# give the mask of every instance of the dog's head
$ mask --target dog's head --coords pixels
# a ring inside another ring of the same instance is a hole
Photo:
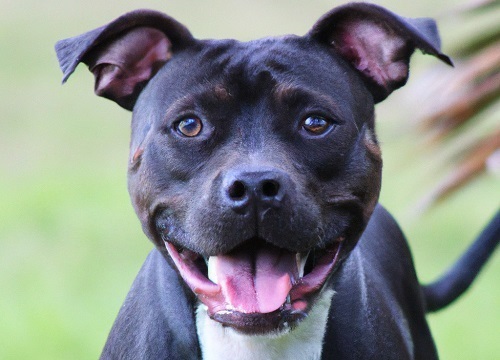
[[[439,50],[439,41],[434,22],[428,19],[404,19],[374,5],[352,4],[335,9],[320,19],[307,35],[269,38],[244,43],[231,40],[196,40],[185,27],[170,17],[153,11],[141,10],[126,14],[104,27],[58,43],[57,50],[66,81],[80,61],[86,63],[95,76],[95,92],[133,111],[129,174],[129,189],[133,204],[146,234],[174,265],[213,319],[246,333],[262,333],[292,326],[305,316],[333,273],[354,247],[365,227],[377,202],[380,188],[382,161],[374,130],[374,105],[406,82],[410,57],[416,48],[451,63]]]

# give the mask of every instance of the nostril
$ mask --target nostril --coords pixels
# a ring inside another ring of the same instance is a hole
[[[262,194],[267,197],[274,197],[279,194],[280,185],[277,181],[271,180],[267,180],[263,182],[262,187]]]
[[[239,200],[246,196],[246,187],[244,183],[240,181],[237,180],[230,186],[228,190],[228,194],[231,198],[235,200]]]

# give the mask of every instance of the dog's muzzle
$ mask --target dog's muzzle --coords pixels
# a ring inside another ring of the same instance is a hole
[[[282,220],[291,218],[290,208],[299,208],[294,183],[286,172],[271,167],[239,166],[223,173],[220,182],[215,181],[212,186],[213,202],[204,203],[202,208],[213,209],[213,213],[207,212],[206,216],[213,216],[215,220],[206,222],[206,227],[217,233],[215,237],[224,247],[220,250],[211,250],[206,253],[196,253],[191,246],[197,244],[181,243],[175,234],[176,222],[167,210],[157,212],[156,229],[184,281],[197,296],[200,302],[206,306],[208,314],[212,319],[245,333],[263,333],[292,327],[305,317],[333,271],[337,262],[345,235],[334,235],[328,242],[320,241],[322,245],[297,241],[306,235],[315,236],[294,224],[294,231],[283,227],[291,222]]]

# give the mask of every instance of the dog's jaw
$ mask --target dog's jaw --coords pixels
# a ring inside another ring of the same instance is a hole
[[[202,257],[191,251],[184,249],[180,250],[170,243],[164,242],[167,250],[184,281],[197,296],[211,318],[242,333],[249,334],[265,334],[275,331],[284,331],[294,327],[307,316],[337,264],[342,246],[343,238],[339,238],[319,255],[296,253],[253,239],[250,243],[227,254],[208,257],[208,268],[204,266]]]
[[[196,316],[197,328],[203,359],[208,360],[223,360],[236,359],[245,360],[258,359],[279,360],[283,359],[296,360],[316,360],[321,358],[323,342],[329,310],[334,291],[330,289],[324,289],[319,295],[309,314],[296,328],[260,335],[251,335],[243,334],[225,326],[209,317],[204,305],[199,305]]]

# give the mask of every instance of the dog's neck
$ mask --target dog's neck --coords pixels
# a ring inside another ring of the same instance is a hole
[[[305,319],[293,330],[277,334],[263,335],[247,335],[241,334],[230,328],[224,327],[219,323],[209,318],[204,307],[199,305],[196,318],[198,335],[204,360],[252,360],[256,359],[277,360],[319,360],[321,356],[324,335],[331,301],[334,291],[328,290],[323,292]]]

